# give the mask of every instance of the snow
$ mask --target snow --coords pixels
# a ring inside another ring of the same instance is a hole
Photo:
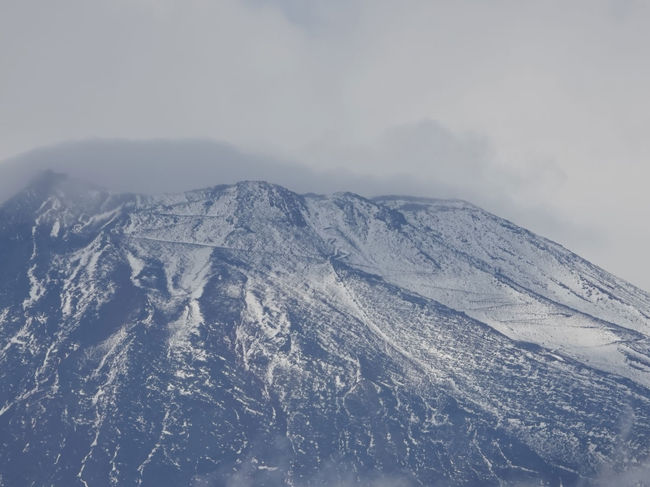
[[[137,278],[145,267],[145,262],[141,259],[137,258],[133,253],[127,251],[126,256],[131,269],[131,274],[130,279],[134,284],[139,285]]]
[[[20,276],[27,284],[18,304],[0,302],[0,367],[21,356],[25,376],[11,382],[0,415],[15,415],[14,423],[36,421],[48,426],[47,407],[55,411],[63,391],[79,403],[59,412],[63,426],[80,432],[81,457],[71,460],[62,446],[47,446],[56,466],[71,464],[78,483],[93,485],[99,464],[116,486],[128,476],[124,451],[138,451],[137,484],[150,482],[149,472],[167,466],[175,472],[192,470],[199,459],[252,455],[251,437],[287,440],[290,461],[327,459],[329,444],[357,460],[381,451],[407,462],[429,450],[447,462],[435,475],[456,475],[475,469],[481,479],[495,483],[503,471],[532,472],[531,464],[515,459],[506,442],[515,439],[549,465],[562,457],[561,469],[605,461],[616,442],[621,403],[634,405],[637,436],[628,441],[641,455],[649,453],[642,440],[647,437],[650,377],[650,296],[554,244],[464,202],[391,197],[369,200],[347,193],[324,196],[301,196],[265,183],[248,183],[156,197],[134,197],[116,208],[105,202],[82,211],[64,198],[41,207],[32,230],[32,252]],[[255,457],[258,471],[283,473],[285,467],[260,455]],[[467,457],[453,456],[446,442],[453,433]],[[112,315],[104,310],[119,297],[128,308]],[[335,426],[317,429],[331,418],[336,418]],[[120,450],[120,442],[133,436],[134,442]],[[419,473],[436,459],[418,463]],[[115,411],[134,412],[126,421]],[[58,374],[59,366],[79,373]]]
[[[59,220],[56,220],[52,226],[52,228],[50,234],[51,237],[54,238],[58,237],[60,232],[61,227],[60,222]]]

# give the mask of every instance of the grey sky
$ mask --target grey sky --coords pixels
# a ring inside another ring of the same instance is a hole
[[[65,140],[104,137],[108,141],[52,147],[5,163],[4,187],[12,180],[7,167],[47,156],[64,160],[96,155],[101,162],[78,173],[123,186],[138,179],[145,166],[111,163],[113,157],[155,164],[167,160],[156,181],[142,182],[144,190],[192,183],[192,178],[171,177],[180,172],[167,155],[186,150],[198,171],[214,154],[229,163],[228,177],[272,178],[295,188],[350,189],[368,193],[401,192],[465,198],[558,241],[618,275],[649,290],[650,196],[645,188],[650,177],[650,96],[650,3],[640,0],[535,1],[420,1],[172,0],[0,0],[0,159]],[[165,139],[215,139],[231,146],[211,144],[204,140],[165,141]],[[134,139],[158,139],[138,144]]]

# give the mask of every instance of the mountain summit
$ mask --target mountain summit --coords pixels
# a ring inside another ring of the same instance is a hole
[[[650,295],[599,268],[560,246],[465,202],[390,196],[368,199],[355,194],[299,195],[277,185],[250,181],[164,196],[119,195],[51,173],[42,176],[0,208],[0,485],[132,486],[347,485],[583,485],[644,480],[650,453]]]

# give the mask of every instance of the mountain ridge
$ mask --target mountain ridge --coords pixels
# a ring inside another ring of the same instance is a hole
[[[0,486],[26,479],[33,484],[102,485],[314,485],[378,483],[388,479],[408,485],[491,485],[538,481],[548,485],[594,483],[606,472],[630,473],[646,467],[650,434],[650,296],[560,246],[471,205],[433,203],[414,207],[409,197],[364,198],[354,194],[300,195],[275,184],[251,181],[159,196],[113,194],[48,174],[55,182],[37,207],[30,188],[0,206],[0,263],[5,271],[0,287],[0,427],[4,454],[0,455]]]

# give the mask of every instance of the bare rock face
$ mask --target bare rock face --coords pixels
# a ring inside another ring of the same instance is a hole
[[[48,172],[0,208],[0,485],[132,486],[495,485],[587,485],[645,481],[650,444],[650,296],[556,244],[464,202],[393,197],[366,199],[350,193],[327,196],[299,195],[281,187],[260,182],[246,182],[166,196],[115,195]]]

